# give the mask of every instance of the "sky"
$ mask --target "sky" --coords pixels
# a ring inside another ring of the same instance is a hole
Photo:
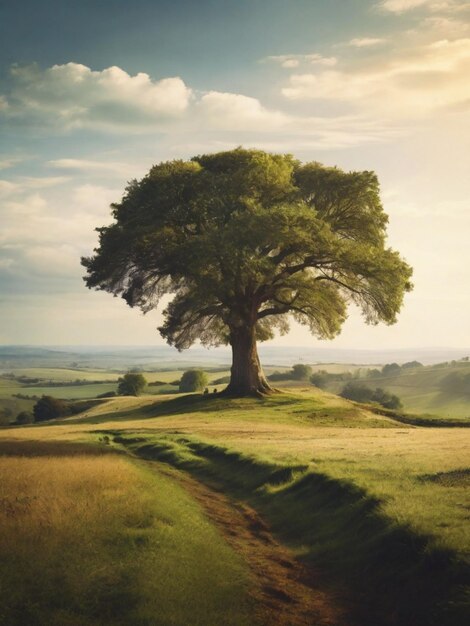
[[[109,204],[120,199],[128,180],[143,177],[154,163],[242,146],[293,154],[303,161],[315,161],[349,170],[375,170],[379,177],[384,207],[389,216],[388,241],[414,267],[414,291],[408,294],[396,325],[367,326],[353,308],[340,336],[327,344],[331,347],[372,349],[430,347],[470,348],[470,2],[462,0],[187,0],[50,0],[0,4],[0,344],[87,345],[156,345],[164,343],[156,329],[162,320],[160,310],[144,316],[111,295],[86,289],[79,257],[90,254],[97,242],[96,227],[111,223]],[[293,324],[290,334],[274,340],[273,345],[326,346],[310,336],[307,329]]]

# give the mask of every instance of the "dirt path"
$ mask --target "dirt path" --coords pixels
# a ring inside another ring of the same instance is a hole
[[[253,508],[241,502],[237,502],[197,481],[183,472],[159,462],[147,461],[146,464],[178,481],[204,509],[211,520],[220,530],[228,542],[243,558],[249,565],[253,578],[253,583],[250,593],[255,602],[257,623],[267,626],[349,626],[348,622],[332,594],[321,589],[318,574],[299,563],[288,549],[277,542],[272,535],[267,525]]]

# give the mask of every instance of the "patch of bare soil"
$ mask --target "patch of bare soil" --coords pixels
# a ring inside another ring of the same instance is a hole
[[[183,472],[157,462],[147,462],[174,479],[178,480],[203,508],[212,522],[218,527],[228,542],[243,558],[249,565],[252,576],[252,585],[250,593],[255,603],[255,611],[256,623],[266,626],[350,626],[339,601],[333,593],[322,588],[319,574],[299,562],[287,548],[276,541],[266,523],[255,510],[244,503],[233,501],[221,492],[212,489],[194,479]]]

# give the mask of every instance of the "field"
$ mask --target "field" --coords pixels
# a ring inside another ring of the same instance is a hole
[[[60,489],[74,499],[75,507],[88,507],[90,515],[102,516],[100,523],[76,524],[79,513],[64,500],[60,515],[71,512],[76,525],[51,521],[33,526],[53,528],[48,537],[58,550],[66,543],[91,545],[106,572],[117,558],[128,576],[119,583],[131,593],[129,613],[122,615],[122,623],[107,615],[68,615],[69,622],[57,618],[64,606],[109,607],[106,600],[86,600],[101,584],[86,586],[74,578],[75,565],[71,563],[69,593],[61,607],[50,606],[51,589],[44,591],[44,580],[30,592],[28,584],[16,584],[16,595],[44,592],[45,624],[141,624],[232,623],[297,625],[313,623],[406,626],[461,626],[468,618],[462,588],[466,582],[469,551],[469,430],[465,428],[424,428],[403,424],[332,395],[305,386],[262,400],[232,400],[194,395],[111,399],[79,416],[58,423],[0,430],[3,458],[9,480],[2,485],[4,502],[18,492],[19,479],[27,497],[33,497],[55,476],[54,463],[83,463],[86,478],[81,488],[81,469],[76,465],[74,482],[59,474],[68,487],[52,487],[50,498],[61,501]],[[189,523],[172,544],[167,534],[153,535],[156,526],[139,521],[123,527],[126,506],[141,512],[142,503],[161,517]],[[25,560],[38,538],[21,530],[27,544],[7,542],[4,547],[12,560],[17,549]],[[223,560],[228,589],[222,590],[205,578],[208,566],[214,577],[222,575],[215,569],[223,550],[227,551]],[[53,549],[38,556],[46,563],[46,581],[58,578]],[[62,446],[61,459],[30,456],[45,446]],[[207,595],[206,585],[211,587],[210,611],[206,615],[194,596]],[[113,536],[126,536],[124,553],[115,555]],[[87,462],[74,456],[81,445],[87,446]],[[103,464],[115,464],[115,475],[102,473]],[[220,620],[220,606],[225,606],[232,622]],[[188,506],[195,517],[188,521],[179,507]],[[204,521],[207,534],[198,539],[198,530]],[[212,565],[197,563],[203,552]],[[188,578],[180,589],[181,567]],[[236,519],[242,509],[247,528]],[[127,491],[140,501],[124,501]],[[141,531],[146,539],[128,539]],[[86,556],[77,547],[77,563]],[[20,578],[24,570],[20,560],[16,574]],[[164,613],[177,605],[180,614]],[[275,570],[283,562],[291,564],[282,571]],[[19,527],[7,529],[5,536],[19,531]],[[308,574],[293,574],[303,566]],[[216,506],[221,493],[227,501]],[[107,541],[99,529],[106,528]]]
[[[22,411],[31,411],[37,399],[43,395],[48,395],[65,400],[79,400],[92,399],[104,393],[117,392],[117,380],[124,374],[126,370],[121,371],[97,369],[85,369],[27,367],[29,368],[15,368],[10,372],[0,373],[0,425],[6,425],[12,422],[18,413]],[[139,370],[145,377],[149,384],[146,393],[150,395],[170,394],[178,391],[178,385],[168,384],[180,380],[183,370],[179,369],[166,369],[161,371],[157,370]],[[209,384],[210,392],[217,388],[212,382],[229,375],[229,371],[219,367],[208,371]],[[35,379],[36,383],[24,382]],[[151,385],[156,381],[164,384]],[[268,373],[274,370],[270,368],[266,369]]]
[[[242,561],[204,517],[200,508],[174,480],[136,464],[124,457],[95,448],[55,442],[36,441],[33,446],[27,442],[2,442],[0,464],[2,479],[0,487],[0,582],[2,590],[0,622],[11,626],[31,624],[83,625],[114,624],[152,625],[183,624],[190,614],[191,622],[202,626],[223,623],[248,625],[249,603],[246,590],[250,576]]]
[[[470,374],[470,364],[465,361],[456,361],[445,363],[411,369],[402,369],[399,373],[392,375],[383,375],[373,378],[361,377],[360,381],[374,388],[380,387],[393,394],[397,395],[401,400],[405,410],[414,413],[435,415],[442,418],[461,419],[470,419],[470,390],[459,392],[446,390],[443,386],[443,381],[451,375],[460,374],[465,375]],[[344,383],[338,382],[333,382],[327,386],[328,390],[339,393]],[[365,370],[361,370],[361,375],[364,376]]]

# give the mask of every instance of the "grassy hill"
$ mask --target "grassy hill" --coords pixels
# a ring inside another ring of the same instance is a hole
[[[470,388],[466,390],[449,389],[445,384],[445,380],[452,375],[470,376],[470,363],[466,361],[455,361],[451,362],[413,368],[401,368],[392,374],[380,374],[373,377],[367,376],[367,369],[360,370],[358,382],[365,384],[373,388],[380,387],[400,398],[406,411],[417,413],[433,414],[445,418],[459,418],[470,419]],[[345,381],[330,379],[325,388],[334,393],[340,393]]]
[[[161,468],[170,467],[210,491],[205,499],[191,486],[184,489],[206,510],[205,517],[218,531],[233,567],[228,592],[242,612],[238,615],[222,590],[214,586],[214,612],[205,618],[207,625],[221,623],[217,608],[227,602],[228,615],[237,615],[234,623],[299,625],[313,623],[407,626],[459,626],[467,622],[462,593],[470,546],[468,522],[469,442],[469,428],[423,428],[403,424],[310,386],[262,399],[227,400],[216,396],[189,395],[111,399],[76,417],[49,424],[0,430],[0,451],[8,462],[28,449],[31,457],[42,445],[91,446],[120,460],[130,472],[151,467],[161,479]],[[192,521],[194,529],[175,536],[160,534],[155,545],[152,538],[125,542],[124,563],[132,563],[138,580],[150,579],[139,597],[134,595],[135,611],[122,619],[123,624],[161,623],[136,619],[155,603],[178,603],[181,613],[163,624],[205,623],[192,618],[200,609],[165,587],[159,567],[150,570],[144,554],[150,550],[156,559],[182,559],[172,549],[193,555],[196,540],[200,522]],[[286,571],[268,584],[262,574],[250,583],[254,596],[243,585],[247,571],[275,571],[273,563],[284,560],[270,553],[272,546],[284,546],[291,569],[301,562],[307,569],[297,580],[308,581],[309,591],[298,597],[299,584],[289,586],[293,575]],[[255,511],[246,516],[251,534],[244,548],[232,534],[233,516],[213,510],[207,505],[220,491],[233,511]],[[200,581],[204,568],[189,557],[185,564],[189,585],[180,592],[193,596],[196,590],[214,583]],[[89,545],[97,545],[104,566],[121,557],[100,546],[103,538],[91,533],[87,540]],[[163,486],[145,492],[166,518],[167,498]],[[44,556],[41,585],[56,574],[55,565]],[[114,488],[106,483],[97,492],[105,505]],[[17,497],[19,486],[5,485],[3,498]],[[175,563],[176,571],[163,570],[171,586],[181,563]],[[74,494],[78,505],[88,494],[86,485]],[[256,605],[272,612],[267,616],[253,612],[253,597]],[[217,561],[221,546],[206,557]],[[24,487],[24,493],[30,498],[37,487]],[[339,618],[328,611],[334,606],[341,608]],[[86,588],[78,587],[74,593],[88,597]],[[75,616],[71,623],[95,623]],[[73,524],[67,541],[75,542]],[[32,548],[21,547],[25,559]],[[305,608],[312,597],[316,608]],[[260,556],[253,545],[269,553]],[[55,612],[51,623],[70,623],[57,621]]]

